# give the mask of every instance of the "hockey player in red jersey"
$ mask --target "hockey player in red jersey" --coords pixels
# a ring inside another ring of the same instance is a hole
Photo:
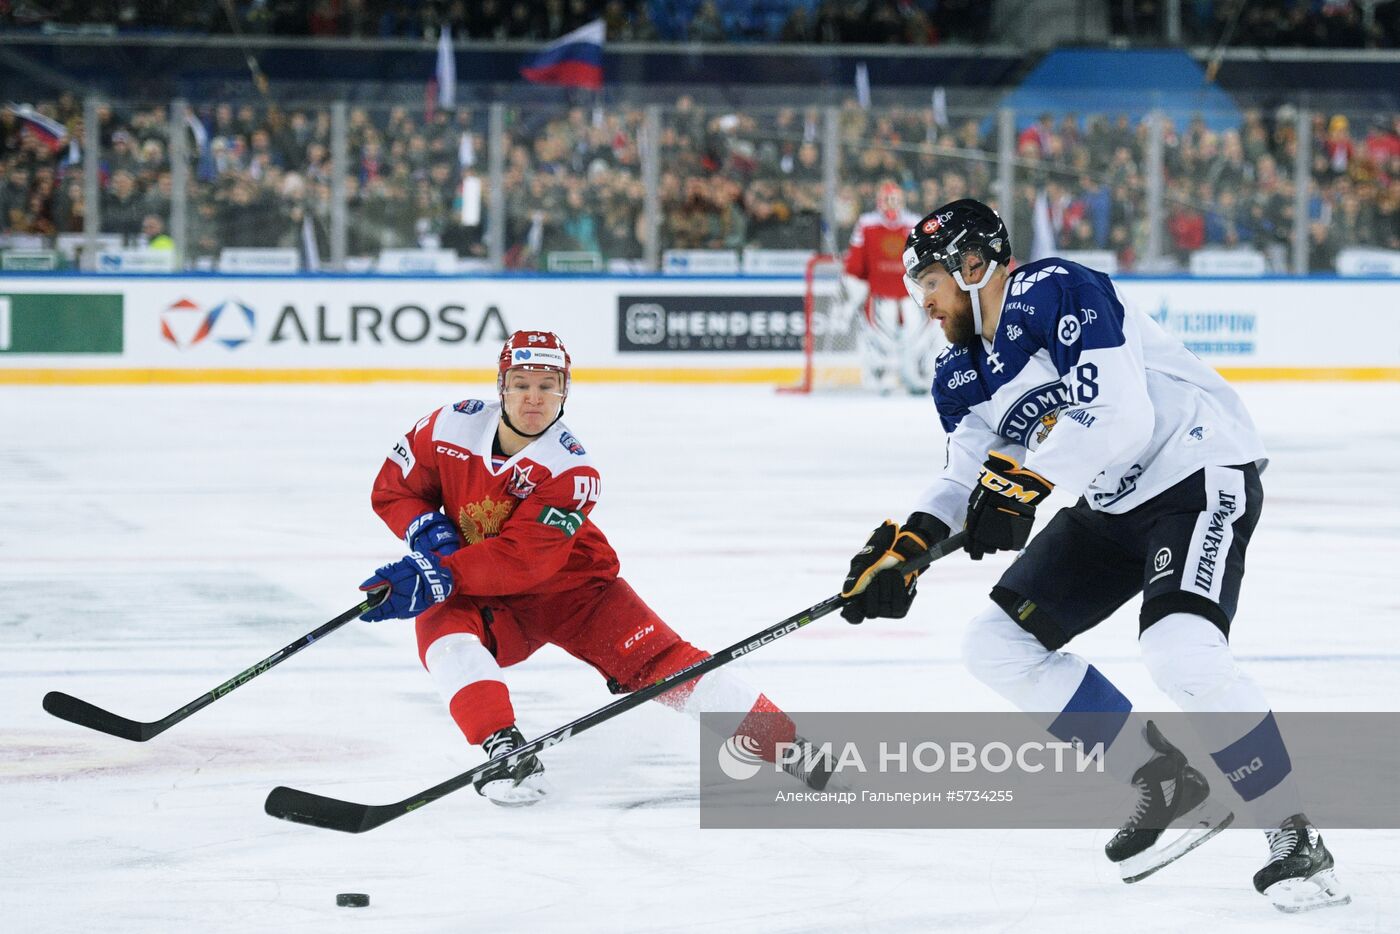
[[[558,337],[550,332],[516,331],[498,356],[498,401],[464,400],[430,413],[393,446],[373,485],[372,505],[379,517],[408,545],[409,556],[378,569],[361,589],[391,588],[390,596],[363,619],[415,618],[419,654],[462,733],[494,759],[524,744],[503,672],[546,644],[556,645],[597,670],[614,692],[631,692],[709,656],[680,637],[620,578],[618,558],[600,529],[588,519],[601,493],[600,478],[584,447],[560,420],[570,387],[570,357]],[[750,712],[737,731],[771,763],[778,743],[796,742],[805,752],[787,770],[813,787],[825,786],[830,760],[805,754],[811,747],[796,736],[792,721],[759,692],[721,668],[657,698],[678,710]],[[531,805],[547,793],[538,759],[531,755],[510,771],[503,763],[476,781],[477,791],[499,805]]]
[[[893,180],[883,181],[879,187],[876,210],[861,215],[854,229],[844,263],[846,290],[860,317],[863,364],[862,385],[886,394],[902,386],[911,393],[924,394],[930,390],[933,358],[942,345],[941,334],[914,303],[905,288],[902,255],[908,234],[919,217],[905,209],[902,190]]]

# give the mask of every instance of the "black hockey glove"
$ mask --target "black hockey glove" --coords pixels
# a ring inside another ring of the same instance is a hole
[[[965,526],[967,537],[965,548],[973,560],[980,560],[984,555],[1003,550],[1018,551],[1025,545],[1034,522],[1035,507],[1053,490],[1053,484],[1037,474],[1022,467],[1011,457],[991,451],[980,473],[978,485],[970,496]]]
[[[948,535],[947,525],[927,513],[913,513],[902,528],[888,520],[873,532],[865,545],[852,560],[841,594],[848,601],[841,614],[849,623],[857,624],[868,618],[903,618],[908,612],[916,590],[917,572],[901,575],[894,566],[918,555]]]

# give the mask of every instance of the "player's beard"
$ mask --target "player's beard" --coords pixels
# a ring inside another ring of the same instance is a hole
[[[969,298],[964,306],[946,317],[943,323],[943,332],[949,343],[954,346],[968,348],[972,347],[977,342],[977,337],[973,323],[973,312]]]

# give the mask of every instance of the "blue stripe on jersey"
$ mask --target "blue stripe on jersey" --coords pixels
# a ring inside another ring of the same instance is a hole
[[[506,456],[497,454],[493,452],[491,456],[491,462],[493,471],[499,471],[510,458]]]
[[[1121,730],[1131,710],[1131,702],[1092,665],[1089,665],[1080,685],[1062,712],[1049,726],[1048,731],[1062,741],[1070,742],[1079,741],[1087,752],[1100,742],[1106,751]]]
[[[1278,785],[1291,771],[1291,760],[1276,723],[1273,713],[1269,714],[1244,736],[1221,751],[1212,753],[1213,760],[1231,782],[1235,790],[1246,802],[1254,800]]]

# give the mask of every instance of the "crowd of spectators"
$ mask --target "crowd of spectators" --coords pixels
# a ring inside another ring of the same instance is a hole
[[[1297,113],[1290,104],[1269,112],[1245,109],[1238,129],[1211,130],[1198,115],[1180,127],[1167,122],[1164,129],[1165,234],[1163,259],[1181,268],[1202,247],[1253,249],[1265,255],[1273,271],[1287,272],[1294,225]],[[1144,256],[1148,240],[1143,156],[1147,149],[1148,126],[1098,115],[1081,120],[1045,116],[1021,133],[1016,144],[1022,161],[1038,168],[1018,191],[1013,216],[1021,255],[1034,228],[1037,205],[1049,215],[1059,249],[1108,249],[1116,253],[1121,268],[1132,269]],[[1355,129],[1347,115],[1314,113],[1310,123],[1312,159],[1308,205],[1309,269],[1320,272],[1332,271],[1338,250],[1349,245],[1400,249],[1400,115],[1366,116]]]
[[[1397,48],[1400,43],[1400,4],[1393,2],[1373,3],[1367,16],[1367,4],[1353,0],[1288,0],[1276,3],[1250,3],[1243,0],[1181,0],[1180,37],[1186,44],[1214,46],[1226,38],[1230,47]],[[1109,3],[1111,32],[1116,36],[1148,42],[1160,39],[1164,33],[1162,0],[1131,0]]]
[[[824,236],[821,115],[815,108],[736,112],[705,107],[684,96],[663,111],[659,136],[659,245],[661,249],[819,249],[843,245],[860,212],[872,209],[880,181],[898,182],[915,212],[967,194],[995,201],[998,150],[992,119],[961,117],[940,126],[929,107],[865,110],[850,100],[839,112],[840,161],[833,231]],[[508,109],[504,171],[505,263],[509,268],[548,269],[552,253],[595,255],[604,260],[640,260],[648,235],[642,167],[643,110],[632,107],[521,107]],[[332,173],[329,109],[222,103],[197,109],[182,126],[191,156],[185,250],[190,263],[211,262],[225,246],[296,248],[307,265],[329,259]],[[349,110],[346,203],[349,256],[373,257],[392,248],[448,248],[462,258],[486,259],[491,206],[485,112],[466,107],[429,112],[398,106]],[[1185,264],[1193,251],[1208,246],[1253,248],[1285,270],[1293,230],[1296,111],[1287,105],[1272,111],[1245,110],[1237,128],[1211,130],[1199,116],[1165,128],[1165,260]],[[1007,212],[1018,255],[1027,257],[1038,217],[1053,230],[1056,249],[1112,250],[1125,270],[1139,267],[1147,251],[1147,126],[1120,114],[1046,115],[1018,133],[1015,202]],[[1400,114],[1314,114],[1311,126],[1310,268],[1330,271],[1339,248],[1358,244],[1400,250]],[[71,95],[37,108],[68,131],[68,142],[35,135],[12,107],[0,111],[0,232],[10,240],[82,232],[87,211],[82,180],[82,107]],[[166,107],[101,107],[99,111],[100,229],[135,247],[168,242],[171,225],[170,115]]]
[[[184,125],[190,154],[186,251],[191,262],[212,261],[225,247],[281,247],[297,249],[306,265],[328,260],[331,203],[330,110],[224,103],[195,111]],[[469,230],[460,223],[462,178],[476,174],[483,143],[469,110],[438,110],[428,118],[400,107],[372,114],[363,108],[350,111],[348,127],[353,162],[346,176],[347,244],[350,255],[376,256],[383,249],[449,246],[464,256],[485,256],[479,225]],[[0,217],[0,233],[45,236],[83,232],[85,211],[81,158],[76,142],[83,138],[83,111],[75,99],[67,95],[37,110],[66,126],[72,144],[54,145],[28,130],[14,110],[0,111]],[[172,188],[169,158],[170,116],[165,106],[123,109],[105,105],[99,108],[100,231],[119,236],[127,246],[142,246],[169,230]]]
[[[240,31],[252,34],[329,37],[434,38],[442,24],[450,24],[459,38],[550,40],[601,16],[611,41],[862,43],[929,45],[947,41],[994,42],[994,4],[985,0],[543,0],[252,0],[232,0]],[[1181,35],[1189,43],[1214,45],[1227,35],[1232,46],[1300,46],[1342,48],[1395,48],[1400,42],[1400,3],[1390,2],[1367,6],[1357,0],[1284,0],[1266,5],[1233,0],[1182,0]],[[234,27],[220,0],[0,0],[0,28],[97,25],[122,30],[229,33]],[[1149,43],[1161,41],[1166,34],[1162,0],[1115,0],[1107,4],[1111,35]]]

